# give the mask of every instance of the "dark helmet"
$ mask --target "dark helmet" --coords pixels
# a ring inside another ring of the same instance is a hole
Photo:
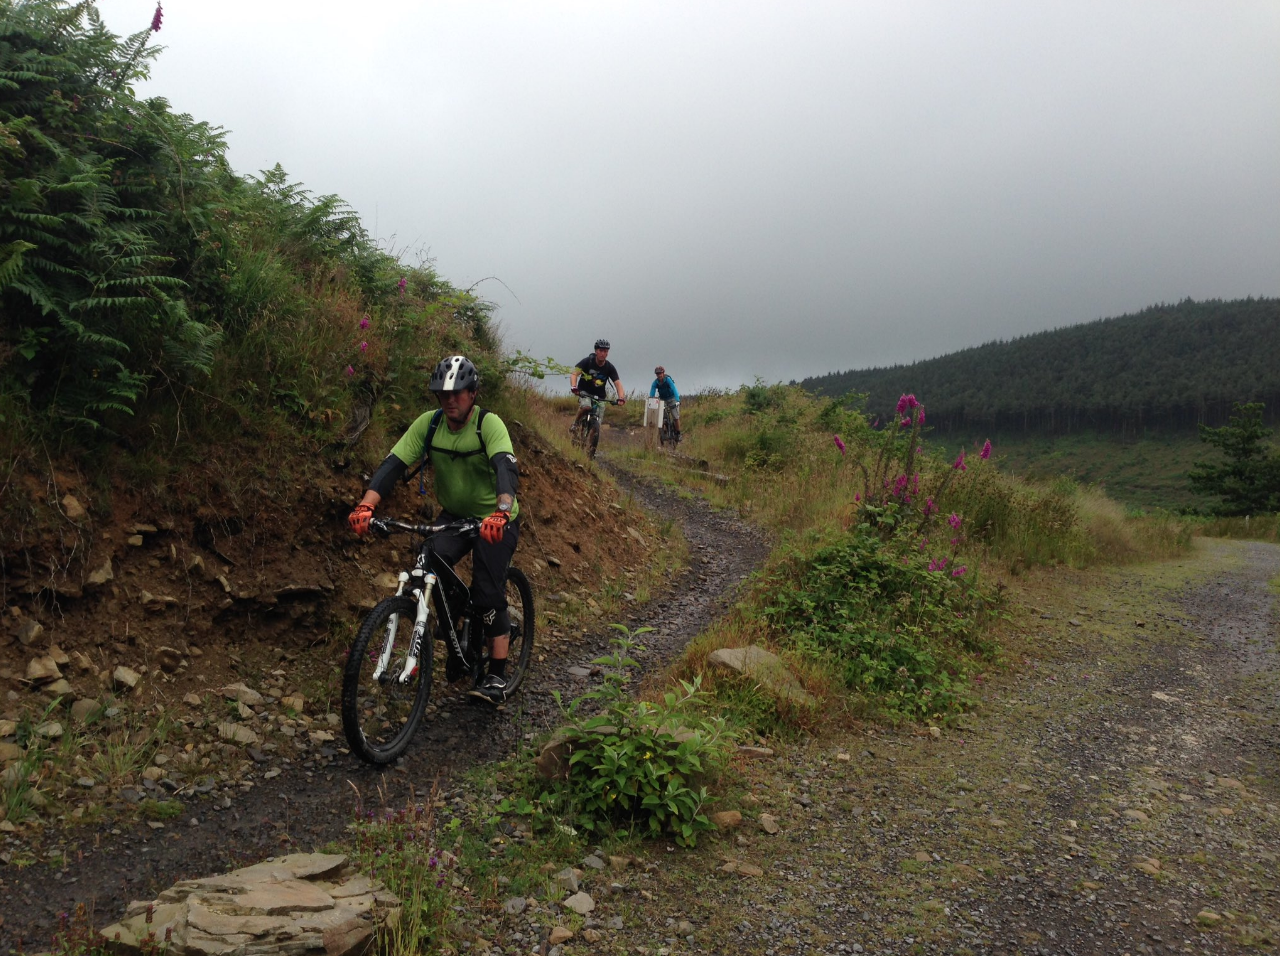
[[[662,366],[657,366],[654,371],[655,376],[661,376],[665,374],[665,368]]]
[[[445,358],[437,365],[430,379],[429,388],[432,392],[466,390],[475,391],[479,385],[479,375],[475,365],[462,355],[454,355]]]
[[[600,349],[609,350],[610,348],[609,340],[601,338],[596,340],[593,349]]]

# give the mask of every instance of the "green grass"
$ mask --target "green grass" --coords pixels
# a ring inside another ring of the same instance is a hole
[[[1000,469],[1031,480],[1050,481],[1065,475],[1083,484],[1099,486],[1111,498],[1129,507],[1145,509],[1209,508],[1213,499],[1193,494],[1186,476],[1197,460],[1210,460],[1214,453],[1194,435],[1176,435],[1125,441],[1096,433],[1082,433],[1059,437],[1029,436],[999,436],[992,439]]]

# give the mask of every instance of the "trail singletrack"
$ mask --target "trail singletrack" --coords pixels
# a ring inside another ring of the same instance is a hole
[[[569,701],[592,687],[599,678],[575,676],[568,671],[607,652],[616,630],[602,628],[568,647],[535,647],[535,659],[523,690],[499,712],[460,696],[438,702],[402,759],[381,771],[361,764],[352,756],[339,756],[320,770],[292,764],[270,779],[263,773],[250,773],[254,786],[248,793],[229,787],[182,799],[184,811],[161,831],[145,823],[107,829],[81,827],[39,838],[33,845],[11,835],[0,844],[25,866],[2,905],[0,953],[46,945],[62,914],[85,902],[99,926],[117,920],[130,900],[150,898],[178,880],[214,874],[282,852],[314,849],[340,836],[358,807],[403,806],[426,795],[437,780],[446,791],[455,772],[511,754],[519,745],[560,722],[554,691]],[[622,622],[631,627],[651,627],[635,656],[646,673],[669,662],[732,601],[737,586],[768,553],[764,535],[738,519],[611,468],[621,486],[652,512],[680,526],[690,549],[690,568],[672,577],[666,590]],[[624,534],[626,529],[602,525],[601,534]]]

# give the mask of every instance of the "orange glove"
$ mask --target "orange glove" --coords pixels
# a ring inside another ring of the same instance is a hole
[[[482,540],[491,545],[499,543],[502,539],[506,525],[510,517],[508,512],[496,511],[482,521],[479,534]]]
[[[370,522],[374,513],[373,507],[367,504],[359,504],[349,515],[348,522],[353,532],[362,537],[370,531]]]

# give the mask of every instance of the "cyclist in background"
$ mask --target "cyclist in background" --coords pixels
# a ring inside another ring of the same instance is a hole
[[[680,396],[674,380],[666,373],[663,366],[656,366],[655,371],[655,380],[651,385],[649,397],[660,397],[666,406],[666,413],[671,419],[677,442],[681,441],[680,419],[679,412]]]
[[[498,705],[507,697],[505,675],[511,626],[506,598],[507,574],[519,537],[518,467],[508,430],[500,417],[474,404],[480,378],[474,364],[459,354],[442,359],[431,376],[428,389],[436,395],[441,409],[420,415],[410,426],[375,473],[366,492],[347,520],[354,533],[362,536],[368,532],[375,508],[416,461],[433,469],[435,495],[442,511],[437,520],[445,522],[466,518],[482,519],[478,540],[458,535],[437,535],[434,540],[435,551],[452,566],[474,547],[471,589],[472,601],[481,613],[484,638],[491,643],[488,674],[470,694]]]
[[[625,392],[616,368],[608,359],[610,344],[607,339],[598,339],[595,343],[593,352],[577,363],[570,376],[570,391],[579,397],[579,409],[570,430],[571,435],[592,407],[591,396],[602,401],[606,399],[606,383],[611,382],[617,393],[619,406],[625,404]]]

